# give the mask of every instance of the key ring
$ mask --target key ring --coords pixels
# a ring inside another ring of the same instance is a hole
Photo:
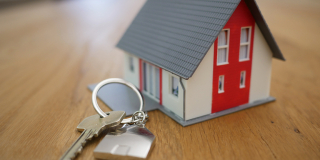
[[[94,89],[92,95],[92,102],[93,106],[96,111],[102,118],[107,117],[107,114],[102,111],[97,102],[96,96],[101,87],[102,87],[105,85],[112,83],[116,83],[123,84],[131,88],[138,96],[140,103],[140,109],[133,114],[132,118],[123,119],[122,123],[130,123],[139,121],[143,120],[144,121],[146,117],[146,114],[143,112],[144,108],[144,100],[142,95],[140,91],[131,83],[127,82],[122,79],[116,78],[109,78],[111,79],[107,79],[99,83]],[[137,118],[133,116],[138,116],[138,120]]]

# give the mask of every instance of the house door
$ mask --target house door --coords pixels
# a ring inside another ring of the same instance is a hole
[[[160,69],[157,67],[146,62],[142,62],[142,76],[143,92],[151,98],[159,102],[160,98]]]

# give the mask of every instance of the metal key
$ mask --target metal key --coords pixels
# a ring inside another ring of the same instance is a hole
[[[110,127],[118,126],[126,115],[127,114],[123,111],[113,111],[106,113],[108,117],[102,118],[101,119],[99,114],[95,115],[85,118],[77,127],[77,130],[82,132],[80,136],[65,153],[60,159],[61,160],[67,160],[74,159],[77,155],[77,154],[81,152],[83,147],[87,141],[92,139],[94,135],[96,138],[102,131]]]

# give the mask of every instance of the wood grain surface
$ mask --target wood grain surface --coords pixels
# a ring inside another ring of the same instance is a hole
[[[33,2],[1,9],[0,14],[0,159],[58,159],[76,139],[81,134],[76,131],[76,127],[85,117],[96,114],[91,104],[91,92],[87,89],[87,85],[112,77],[122,77],[122,51],[114,47],[146,0],[110,0],[108,1],[57,1]],[[311,0],[302,1],[296,0],[270,0],[266,1],[258,0],[258,4],[287,61],[273,60],[271,95],[278,99],[274,102],[263,105],[186,127],[182,127],[160,111],[149,112],[150,118],[146,126],[157,136],[155,147],[148,159],[283,159],[320,159],[320,45],[319,41],[320,33],[320,2]],[[93,150],[103,137],[101,136],[88,143],[78,159],[93,159]],[[100,102],[104,111],[111,110]]]

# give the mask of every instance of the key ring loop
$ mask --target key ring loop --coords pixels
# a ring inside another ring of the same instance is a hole
[[[122,79],[116,78],[109,78],[111,79],[107,79],[99,83],[94,89],[92,95],[92,103],[94,108],[99,115],[104,118],[105,117],[107,117],[106,113],[103,112],[99,106],[96,99],[98,91],[101,90],[99,89],[105,85],[112,83],[116,83],[123,84],[131,88],[138,96],[140,103],[140,108],[138,112],[143,112],[144,108],[144,100],[142,95],[140,91],[131,83],[127,82]]]

